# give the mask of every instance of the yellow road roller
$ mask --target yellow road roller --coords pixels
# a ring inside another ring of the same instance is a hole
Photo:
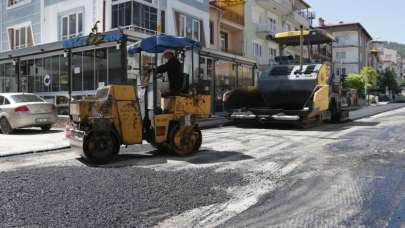
[[[71,142],[72,148],[80,152],[83,158],[92,163],[109,163],[119,152],[122,145],[142,144],[145,139],[159,150],[179,156],[188,156],[198,151],[202,143],[201,131],[195,122],[195,118],[207,118],[211,112],[211,97],[203,92],[188,84],[187,79],[181,94],[162,96],[158,94],[157,80],[159,76],[155,67],[151,67],[151,78],[142,89],[147,91],[145,96],[140,98],[139,93],[140,87],[132,85],[118,84],[109,85],[99,88],[94,96],[89,96],[77,101],[72,101],[70,105],[71,131]],[[192,56],[184,53],[199,48],[199,43],[186,38],[163,35],[157,35],[145,39],[129,46],[126,50],[134,55],[146,52],[156,56],[169,48],[181,56]],[[148,91],[152,92],[153,96],[148,96]],[[182,75],[187,78],[189,74]]]

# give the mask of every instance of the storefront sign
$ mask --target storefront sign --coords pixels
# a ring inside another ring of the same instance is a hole
[[[47,76],[46,74],[43,80],[44,85],[47,87],[49,87],[51,84],[51,79],[50,75],[47,74]]]

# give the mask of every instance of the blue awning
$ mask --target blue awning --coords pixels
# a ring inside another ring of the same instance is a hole
[[[159,35],[155,36],[152,36],[144,39],[134,44],[128,46],[128,54],[134,54],[139,53],[142,51],[150,53],[161,53],[168,49],[183,49],[198,48],[200,47],[200,43],[191,39],[185,37],[181,37],[165,35]]]
[[[88,40],[88,36],[84,36],[86,37],[80,37],[67,40],[64,41],[63,46],[66,49],[68,49],[80,47],[84,46],[91,45]],[[115,42],[120,40],[121,39],[121,35],[120,31],[115,31],[104,34],[102,34],[102,42]]]

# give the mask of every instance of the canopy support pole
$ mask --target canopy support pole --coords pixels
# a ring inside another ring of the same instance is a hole
[[[302,71],[303,67],[303,61],[304,45],[304,40],[303,27],[301,24],[300,29],[300,71]]]

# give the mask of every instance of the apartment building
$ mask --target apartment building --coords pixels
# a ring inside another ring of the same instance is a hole
[[[210,32],[208,49],[203,50],[204,56],[200,60],[201,77],[205,79],[213,78],[211,87],[214,91],[213,96],[215,105],[213,109],[219,112],[223,110],[223,94],[232,89],[251,86],[254,84],[254,75],[256,71],[256,64],[254,59],[245,57],[245,39],[244,35],[245,23],[245,7],[246,1],[242,0],[227,1],[215,0],[210,0],[209,11],[209,28]]]
[[[280,55],[280,46],[270,38],[276,33],[285,31],[298,30],[302,24],[306,29],[312,25],[312,21],[315,17],[314,13],[310,11],[311,6],[303,0],[253,0],[251,1],[246,1],[245,17],[246,21],[246,24],[251,25],[246,27],[244,33],[246,38],[244,44],[246,51],[246,55],[256,60],[258,65],[259,69],[264,70],[268,65],[273,63],[276,56]],[[282,55],[291,55],[295,57],[299,56],[300,53],[298,48],[287,48]]]
[[[325,24],[324,20],[320,18],[319,24],[321,28],[326,30],[332,34],[337,39],[333,46],[333,62],[335,73],[338,75],[346,75],[352,73],[359,73],[362,68],[370,65],[369,58],[372,48],[371,41],[372,43],[372,37],[364,27],[359,23],[350,23],[340,22],[336,24]]]
[[[394,69],[397,75],[397,77],[399,77],[401,73],[400,68],[401,70],[401,66],[400,66],[402,61],[400,56],[397,51],[392,49],[384,48],[382,54],[381,52],[382,65],[381,67],[382,71],[385,71],[385,69],[390,68]]]

